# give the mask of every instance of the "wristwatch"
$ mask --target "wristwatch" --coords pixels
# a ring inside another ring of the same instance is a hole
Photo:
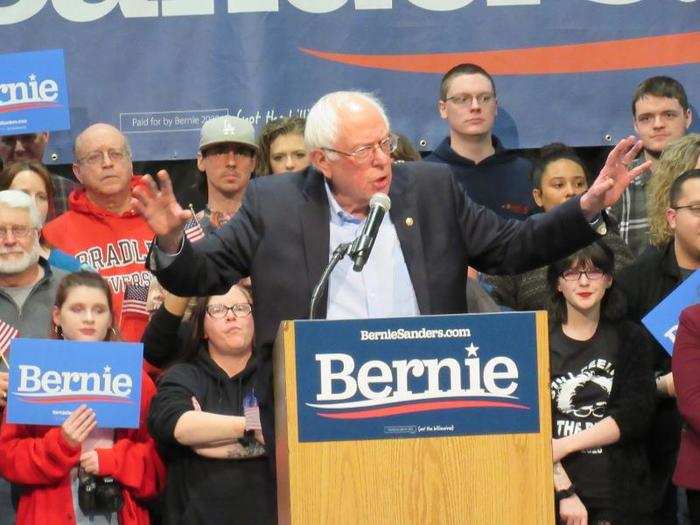
[[[560,490],[555,491],[555,501],[559,501],[576,495],[575,487],[572,483],[568,488]]]
[[[599,235],[604,236],[607,232],[607,227],[602,211],[591,221],[589,223],[592,229]]]

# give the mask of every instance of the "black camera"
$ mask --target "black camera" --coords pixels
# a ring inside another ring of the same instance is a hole
[[[99,514],[107,515],[118,512],[123,505],[122,490],[118,482],[111,477],[99,477],[86,473],[81,467],[79,470],[79,480],[78,501],[81,511],[87,516]]]

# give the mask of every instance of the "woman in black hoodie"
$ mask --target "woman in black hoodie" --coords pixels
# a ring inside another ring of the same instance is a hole
[[[158,384],[158,391],[151,404],[149,430],[157,442],[168,467],[168,482],[166,488],[164,508],[164,522],[168,524],[229,523],[274,523],[276,519],[274,480],[269,468],[261,432],[254,387],[255,362],[252,356],[253,324],[251,297],[247,290],[236,284],[225,295],[199,299],[192,315],[192,332],[181,359],[164,373]]]

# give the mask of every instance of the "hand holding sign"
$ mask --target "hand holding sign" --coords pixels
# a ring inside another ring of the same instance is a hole
[[[85,405],[80,405],[64,422],[61,426],[62,435],[69,445],[74,448],[78,448],[96,426],[96,417],[94,411]]]

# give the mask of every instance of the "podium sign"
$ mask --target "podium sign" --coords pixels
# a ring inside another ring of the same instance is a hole
[[[539,432],[534,314],[509,314],[508,330],[503,330],[504,316],[478,316],[452,315],[397,319],[316,322],[302,321],[296,323],[296,349],[297,376],[305,379],[297,383],[299,442],[338,440],[387,439],[404,437]]]
[[[550,523],[554,521],[547,325],[545,312],[513,312],[493,314],[427,316],[410,318],[339,321],[284,321],[275,344],[274,364],[279,523],[403,523],[488,523],[511,524]]]

